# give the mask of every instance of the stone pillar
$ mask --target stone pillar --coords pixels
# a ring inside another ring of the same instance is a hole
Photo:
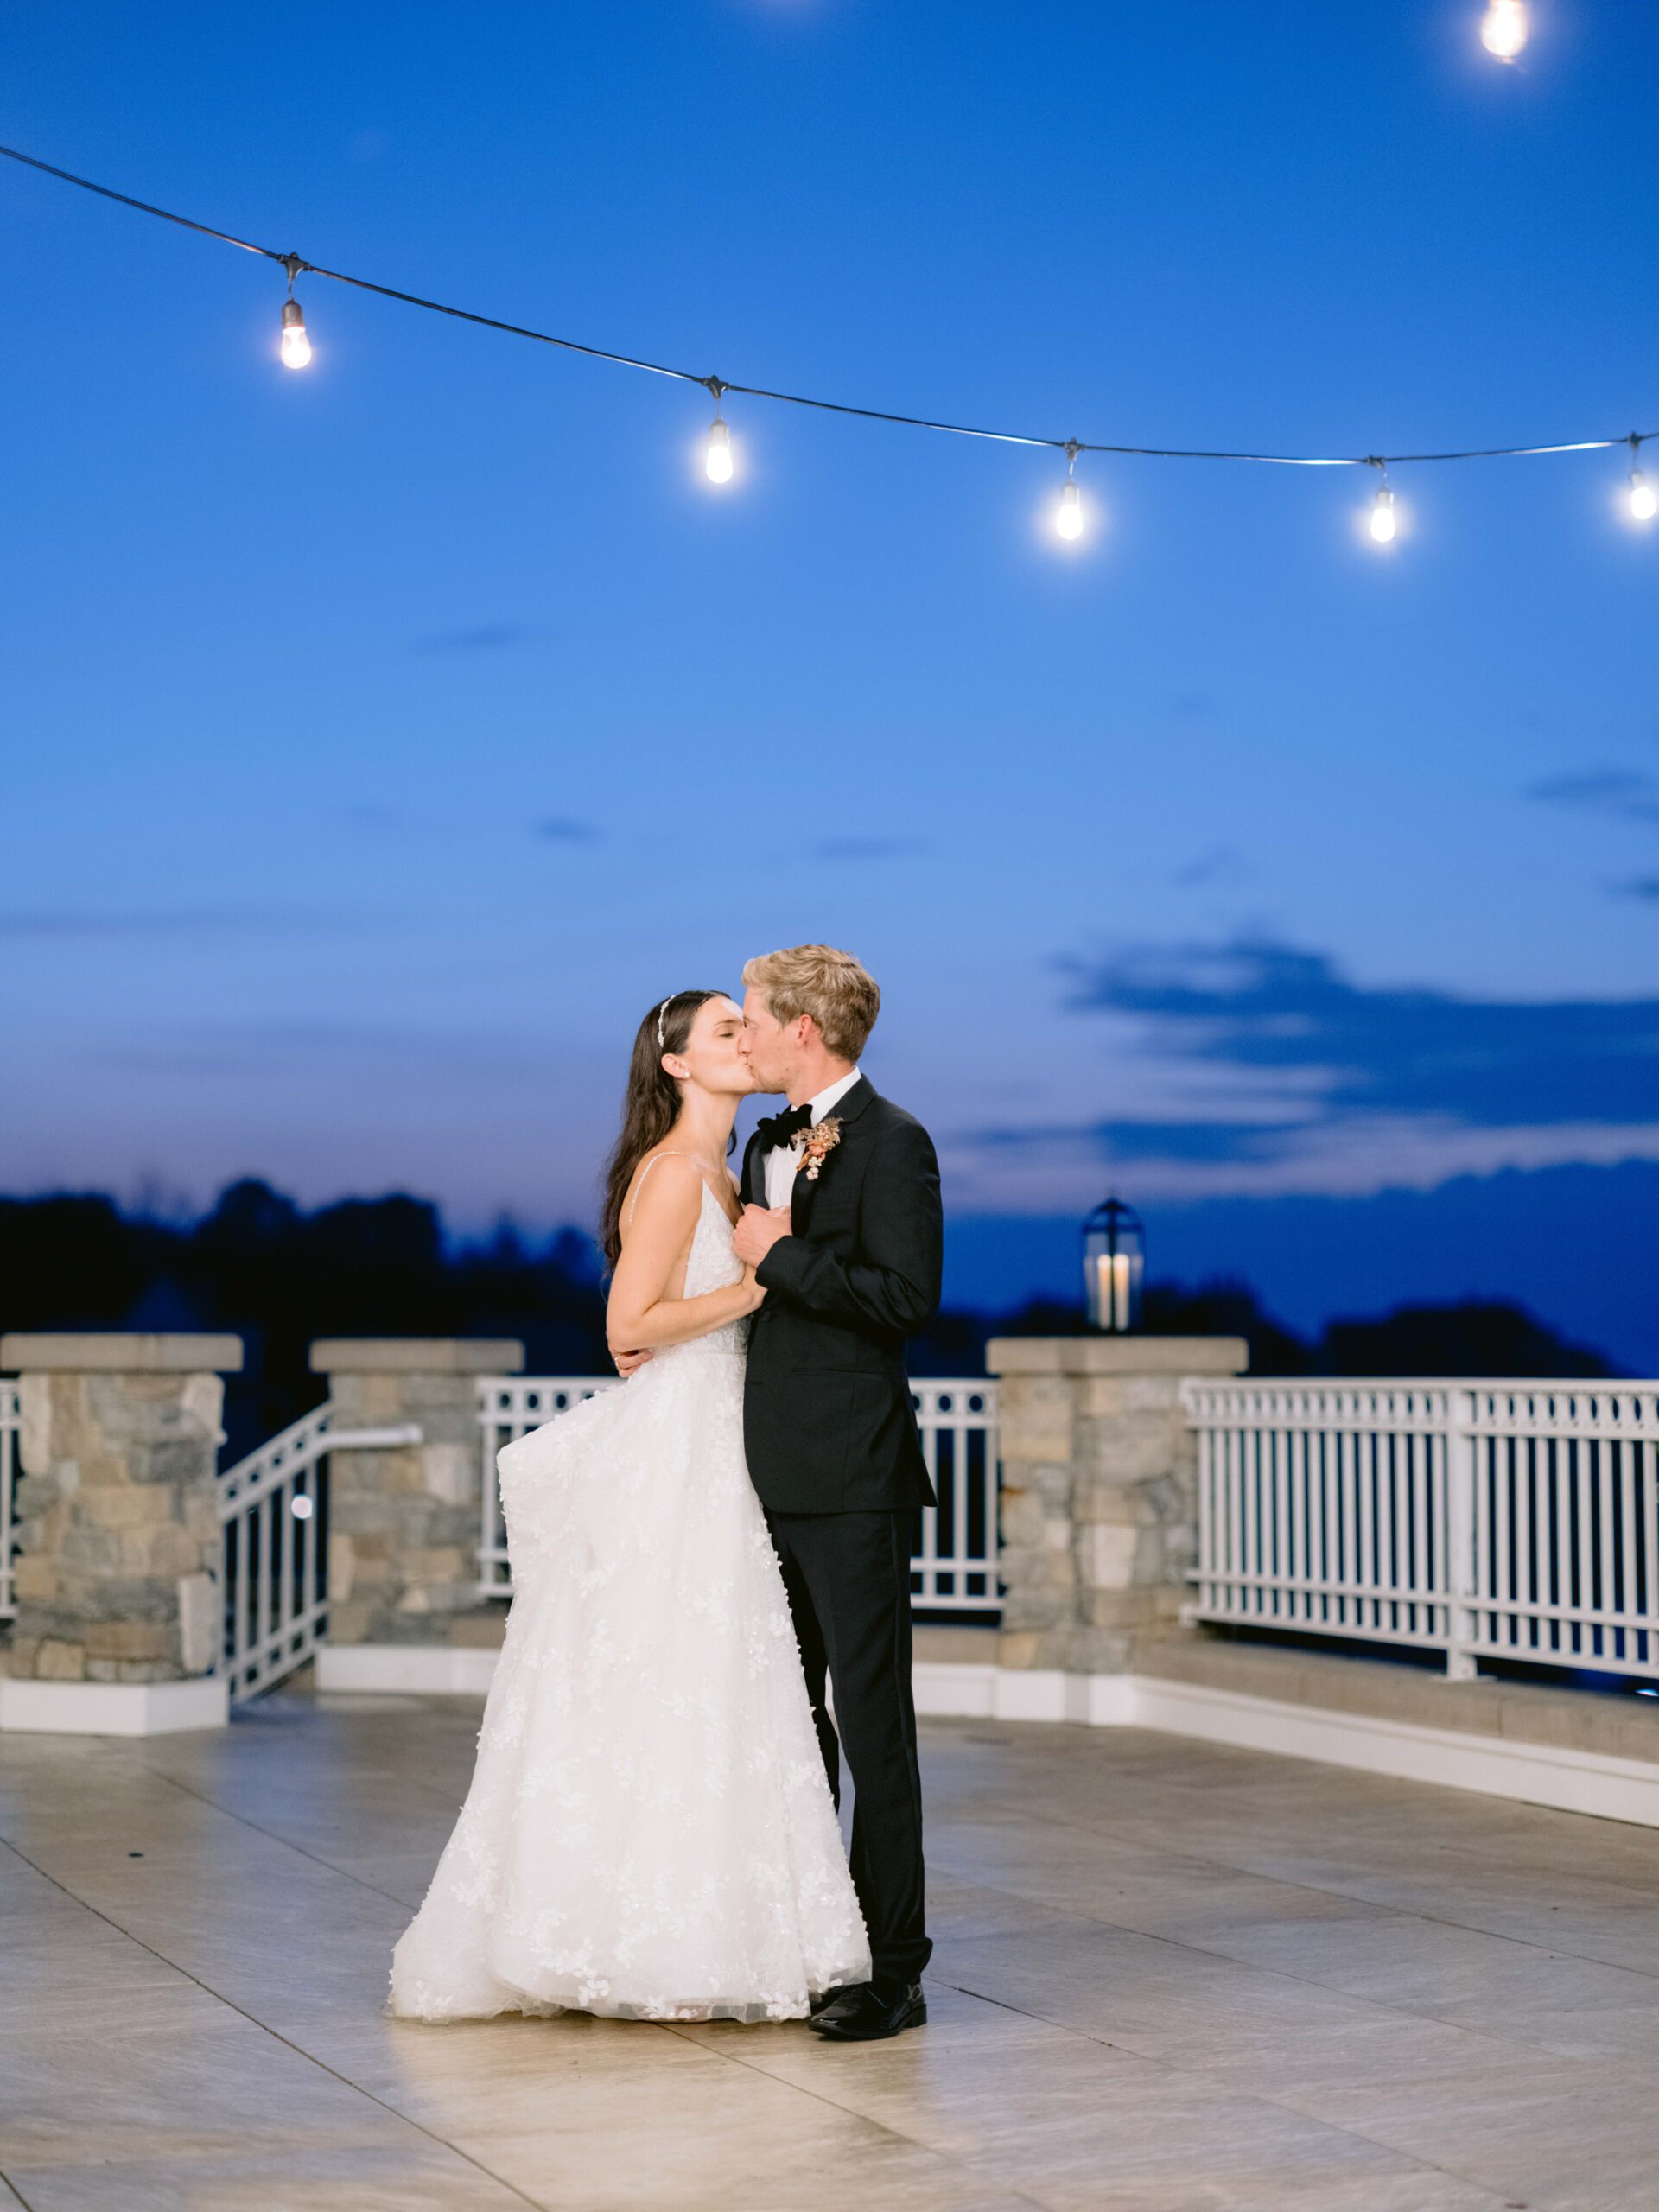
[[[333,1428],[342,1431],[411,1424],[421,1431],[421,1443],[394,1448],[335,1448],[329,1452],[328,1641],[317,1657],[317,1684],[321,1690],[463,1691],[485,1687],[500,1639],[505,1608],[479,1595],[483,1469],[477,1377],[522,1372],[524,1347],[514,1339],[320,1339],[310,1347],[311,1369],[327,1376]]]
[[[987,1347],[987,1370],[998,1377],[1001,1480],[1001,1573],[1007,1586],[998,1654],[1001,1667],[1087,1675],[1122,1672],[1129,1663],[1134,1637],[1175,1622],[1196,1550],[1196,1444],[1179,1403],[1179,1382],[1186,1375],[1230,1376],[1245,1371],[1249,1351],[1243,1338],[1096,1335],[1066,1338],[997,1338]]]
[[[0,1369],[19,1374],[21,1478],[17,1486],[16,1612],[0,1700],[0,1727],[122,1734],[219,1725],[229,1718],[226,1683],[212,1673],[219,1655],[221,1537],[215,1490],[224,1373],[240,1370],[243,1344],[234,1335],[92,1333],[0,1336]]]

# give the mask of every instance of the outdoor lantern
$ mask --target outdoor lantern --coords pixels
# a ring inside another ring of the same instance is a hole
[[[1123,1332],[1138,1327],[1144,1266],[1144,1229],[1138,1214],[1114,1196],[1107,1198],[1090,1216],[1083,1225],[1084,1261],[1088,1319],[1092,1327],[1103,1332]]]

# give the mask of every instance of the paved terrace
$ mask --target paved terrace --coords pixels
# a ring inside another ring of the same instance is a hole
[[[420,1897],[471,1770],[476,1701],[272,1697],[226,1732],[133,1739],[0,1738],[0,1910],[6,1930],[0,2166],[31,2211],[508,2212],[511,2207],[785,2209],[848,2202],[888,2212],[1465,2212],[1650,2207],[1659,2201],[1659,1846],[1648,1830],[1130,1731],[931,1721],[924,1729],[937,1950],[931,2027],[889,2045],[825,2050],[802,2026],[666,2028],[575,2018],[428,2029],[380,2018],[388,1950]]]

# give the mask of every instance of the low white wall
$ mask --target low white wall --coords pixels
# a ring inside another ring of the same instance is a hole
[[[395,1693],[425,1694],[486,1694],[499,1656],[499,1649],[416,1645],[323,1645],[315,1656],[315,1677],[318,1692]]]
[[[1135,1675],[1084,1676],[944,1663],[918,1665],[915,1673],[917,1709],[923,1714],[1145,1727],[1231,1746],[1303,1758],[1659,1827],[1659,1764],[1297,1704],[1206,1686]]]
[[[121,1683],[46,1681],[0,1677],[0,1731],[125,1736],[139,1736],[226,1726],[229,1718],[228,1685],[222,1678],[204,1677],[176,1681]]]

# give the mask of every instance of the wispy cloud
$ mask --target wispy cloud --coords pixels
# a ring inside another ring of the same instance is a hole
[[[1154,1120],[1108,1120],[1087,1124],[1021,1126],[988,1128],[973,1134],[970,1141],[982,1150],[1085,1149],[1115,1160],[1132,1162],[1145,1160],[1205,1163],[1278,1158],[1306,1124],[1245,1121],[1160,1119]]]
[[[141,1033],[106,1035],[88,1045],[81,1061],[91,1068],[159,1078],[205,1076],[258,1082],[270,1096],[274,1084],[286,1095],[321,1080],[347,1083],[354,1109],[360,1109],[375,1084],[418,1081],[429,1086],[432,1100],[457,1098],[486,1071],[491,1081],[544,1086],[549,1078],[549,1052],[544,1039],[482,1020],[459,1032],[438,1023],[428,1027],[391,1020],[271,1018],[190,1019],[148,1027]]]
[[[1235,846],[1222,843],[1198,855],[1176,872],[1175,881],[1190,887],[1237,885],[1248,879],[1251,873],[1249,862]]]
[[[378,918],[359,910],[213,906],[195,908],[96,911],[64,908],[0,910],[0,936],[48,938],[159,936],[167,937],[214,937],[223,933],[267,931],[287,932],[323,931],[360,925]]]
[[[868,861],[909,856],[923,849],[922,841],[906,836],[852,836],[819,841],[810,849],[812,858],[830,861]]]
[[[536,632],[527,625],[500,624],[485,625],[429,633],[413,641],[416,651],[444,652],[487,652],[526,644],[535,637]]]
[[[1367,1192],[1387,1186],[1430,1189],[1453,1177],[1575,1164],[1611,1165],[1633,1159],[1659,1160],[1659,1120],[1642,1124],[1563,1123],[1504,1128],[1471,1127],[1445,1117],[1354,1116],[1296,1126],[1169,1119],[945,1133],[942,1148],[958,1204],[1000,1211],[1072,1210],[1083,1192],[1097,1197],[1103,1167],[1138,1198],[1182,1200],[1222,1196]]]
[[[1618,819],[1659,823],[1659,780],[1643,771],[1608,768],[1568,773],[1540,781],[1530,787],[1529,796],[1542,802],[1574,808]]]
[[[1310,1121],[1357,1116],[1433,1116],[1479,1128],[1563,1123],[1630,1124],[1651,1120],[1659,1095],[1659,999],[1508,1001],[1468,997],[1431,988],[1361,985],[1348,979],[1328,956],[1259,938],[1215,944],[1134,949],[1107,959],[1063,963],[1073,981],[1072,1007],[1140,1018],[1154,1050],[1210,1070],[1230,1069],[1282,1084]]]

